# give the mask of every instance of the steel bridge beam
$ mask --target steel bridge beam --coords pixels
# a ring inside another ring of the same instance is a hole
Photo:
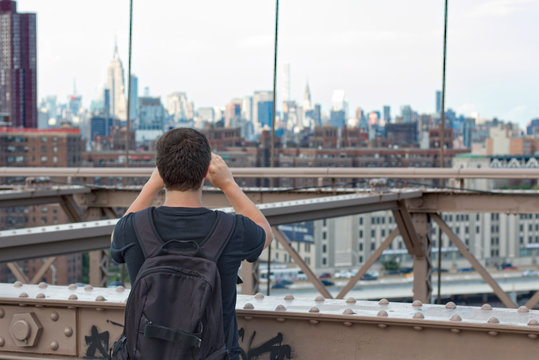
[[[465,168],[461,169],[445,168],[359,168],[343,168],[305,167],[283,168],[247,167],[243,168],[230,168],[234,177],[251,178],[376,178],[383,177],[401,179],[420,178],[443,179],[473,179],[477,178],[488,179],[539,179],[539,169],[529,168],[505,169],[481,169]],[[21,167],[0,167],[0,177],[9,177],[20,176],[24,177],[39,176],[82,178],[95,177],[149,177],[155,168],[127,168],[123,167],[107,168],[75,168],[47,167],[43,168]]]
[[[0,262],[14,261],[34,258],[105,249],[110,247],[110,236],[118,219],[112,219],[23,229],[0,231]],[[272,226],[326,218],[344,216],[373,211],[384,210],[395,208],[398,199],[407,199],[422,196],[420,191],[407,191],[405,192],[396,192],[374,195],[357,194],[306,200],[293,201],[259,205],[260,209]],[[224,208],[225,212],[232,212],[232,208]]]
[[[411,199],[406,201],[409,212],[434,213],[458,212],[461,213],[484,213],[529,214],[539,212],[539,192],[535,190],[527,191],[510,191],[506,190],[480,193],[479,192],[459,191],[441,191],[432,190],[423,192],[423,196],[419,199]]]

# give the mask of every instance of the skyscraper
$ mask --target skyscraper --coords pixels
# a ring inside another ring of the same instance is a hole
[[[130,117],[132,121],[138,117],[138,109],[139,105],[138,96],[138,79],[135,75],[131,75],[131,79],[130,98]]]
[[[391,121],[390,110],[390,106],[386,105],[384,106],[383,107],[383,119],[386,124],[390,122]]]
[[[127,103],[124,79],[124,72],[122,63],[119,57],[117,44],[115,44],[113,59],[109,65],[107,72],[107,82],[106,87],[110,92],[111,115],[121,120],[127,120]]]
[[[15,0],[0,0],[0,123],[20,128],[37,128],[37,62],[36,39],[36,13],[17,13]]]
[[[436,112],[437,114],[441,114],[441,99],[442,95],[441,91],[436,91],[436,100],[435,98],[436,104]]]

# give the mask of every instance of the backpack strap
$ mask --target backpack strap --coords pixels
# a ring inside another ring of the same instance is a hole
[[[138,243],[141,249],[145,259],[156,255],[163,244],[163,242],[157,234],[154,228],[155,227],[152,216],[153,212],[153,207],[150,207],[143,210],[136,212],[133,220],[134,222],[135,231]]]
[[[235,224],[235,216],[223,212],[217,211],[217,217],[207,238],[203,240],[200,246],[204,257],[213,261],[217,261],[228,241]],[[134,220],[133,218],[137,240],[145,259],[157,255],[164,243],[157,233],[155,227],[152,216],[154,207],[150,207],[135,213]]]
[[[235,226],[235,215],[230,214],[219,211],[217,211],[217,219],[212,233],[200,246],[205,258],[209,259],[215,262],[217,261],[225,247],[230,237]]]

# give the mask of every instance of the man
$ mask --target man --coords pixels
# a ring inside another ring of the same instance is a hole
[[[240,350],[238,342],[237,320],[235,310],[237,273],[242,260],[255,261],[265,247],[270,245],[273,238],[271,228],[264,216],[248,198],[234,180],[229,168],[221,157],[211,152],[209,144],[205,136],[196,130],[184,128],[170,130],[160,137],[156,145],[156,168],[138,196],[117,224],[112,235],[111,253],[113,260],[119,263],[127,263],[130,280],[133,284],[144,259],[142,251],[136,240],[134,221],[134,213],[149,207],[160,190],[165,188],[165,203],[153,210],[153,220],[156,229],[162,240],[188,240],[201,241],[207,236],[216,218],[217,213],[204,207],[202,203],[202,186],[205,178],[223,191],[236,213],[235,226],[227,244],[217,262],[221,280],[224,332],[227,344],[234,344],[228,349],[231,360],[239,359]]]

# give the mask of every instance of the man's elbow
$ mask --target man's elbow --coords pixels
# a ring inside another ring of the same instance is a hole
[[[264,229],[266,234],[265,244],[264,245],[264,249],[268,247],[271,243],[273,240],[273,234],[271,229],[268,225],[268,227]]]

